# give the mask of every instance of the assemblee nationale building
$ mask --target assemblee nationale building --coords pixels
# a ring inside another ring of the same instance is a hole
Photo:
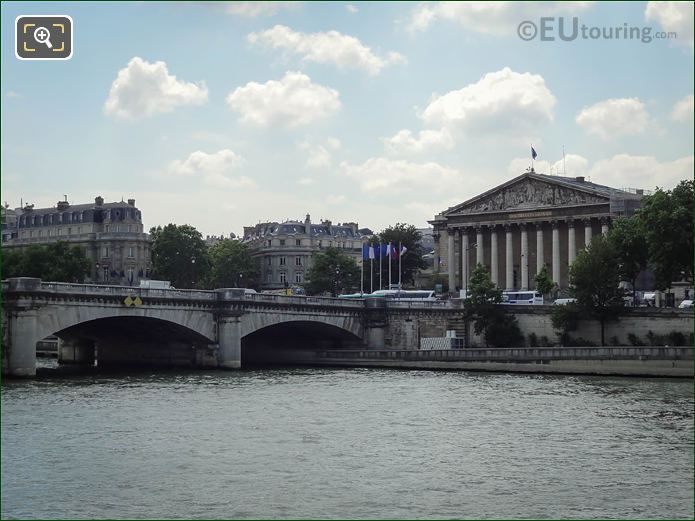
[[[434,228],[435,248],[435,270],[447,275],[450,290],[467,287],[473,269],[479,263],[487,268],[494,283],[501,289],[535,289],[535,274],[547,263],[550,276],[560,289],[568,288],[569,267],[581,249],[588,245],[595,234],[606,234],[613,219],[630,216],[640,207],[644,191],[637,189],[617,189],[590,182],[583,177],[565,177],[538,174],[532,169],[525,173],[443,212],[430,221]]]

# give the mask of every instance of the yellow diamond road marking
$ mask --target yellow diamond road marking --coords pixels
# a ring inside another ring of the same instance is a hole
[[[142,301],[139,296],[135,298],[134,301],[133,300],[135,306],[140,306],[142,305]]]
[[[133,303],[133,299],[129,296],[124,299],[124,304],[127,306],[131,306]]]

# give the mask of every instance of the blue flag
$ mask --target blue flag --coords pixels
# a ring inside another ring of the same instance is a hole
[[[537,157],[537,153],[533,147],[531,145],[531,149],[532,159],[534,159],[534,161]]]
[[[362,248],[362,259],[364,260],[368,260],[371,258],[370,255],[370,248],[368,244],[367,243],[363,243]]]

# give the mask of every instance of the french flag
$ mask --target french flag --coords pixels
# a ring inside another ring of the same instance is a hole
[[[402,245],[401,248],[399,255],[402,256],[408,251],[407,247],[404,245]]]

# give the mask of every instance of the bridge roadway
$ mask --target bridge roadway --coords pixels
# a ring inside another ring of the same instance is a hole
[[[421,336],[444,336],[451,318],[461,311],[444,303],[386,302],[382,300],[350,300],[331,298],[246,294],[243,289],[191,290],[167,290],[132,287],[55,283],[33,278],[15,278],[2,281],[2,316],[3,334],[2,373],[19,377],[35,375],[37,341],[54,334],[60,339],[59,353],[74,362],[93,363],[96,351],[99,364],[146,362],[236,369],[242,365],[242,347],[246,341],[250,355],[255,345],[286,344],[295,347],[330,349],[383,349],[388,344],[407,349],[416,349]],[[148,350],[154,343],[164,347],[159,354]],[[172,346],[177,348],[172,360]]]

